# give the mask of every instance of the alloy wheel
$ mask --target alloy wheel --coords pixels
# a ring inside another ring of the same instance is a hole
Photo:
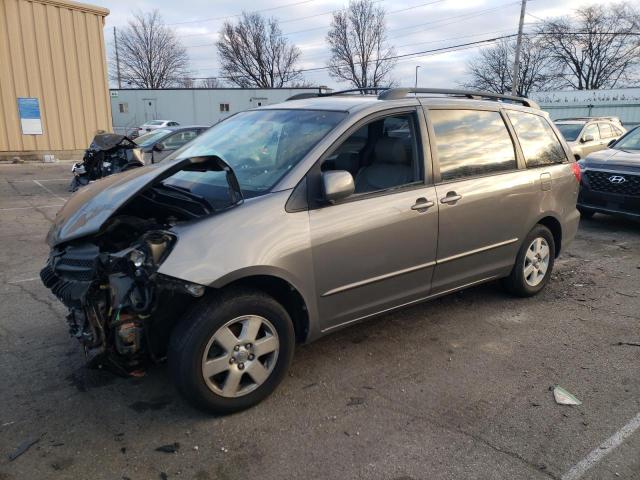
[[[524,279],[529,286],[534,287],[540,284],[544,279],[549,266],[550,258],[550,249],[546,240],[542,237],[536,237],[531,243],[528,248],[524,259],[523,272]]]
[[[231,320],[217,330],[206,345],[202,359],[202,373],[208,388],[218,395],[231,398],[243,396],[255,390],[267,380],[275,367],[280,346],[277,332],[274,326],[265,318],[255,315],[245,315]]]

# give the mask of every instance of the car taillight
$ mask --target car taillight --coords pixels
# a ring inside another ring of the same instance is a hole
[[[577,162],[573,162],[571,165],[572,169],[578,183],[582,182],[581,181],[581,171],[580,167]]]

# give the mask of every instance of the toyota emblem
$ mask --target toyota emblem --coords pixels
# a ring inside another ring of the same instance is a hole
[[[615,184],[621,184],[625,182],[626,182],[626,178],[622,176],[616,175],[614,175],[608,178],[608,179],[610,183]]]

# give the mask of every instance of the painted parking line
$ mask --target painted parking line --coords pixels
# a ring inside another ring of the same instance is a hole
[[[33,180],[34,183],[43,189],[51,195],[60,200],[64,202],[66,202],[66,199],[62,197],[59,196],[50,189],[42,184],[41,182],[37,180]]]
[[[65,205],[61,204],[52,204],[52,205],[30,206],[20,207],[16,207],[0,208],[0,212],[7,211],[23,210],[30,209],[51,208],[59,208]]]
[[[30,278],[14,280],[10,280],[5,283],[11,284],[15,284],[29,282],[37,280],[40,280],[40,277],[30,277]]]
[[[7,180],[7,182],[12,183],[26,183],[34,181],[42,182],[63,181],[67,181],[70,179],[68,178],[54,178],[52,179],[31,179],[25,180],[27,179],[19,180]]]
[[[589,453],[584,459],[579,462],[560,478],[562,480],[577,480],[583,477],[584,474],[606,456],[619,446],[640,427],[640,413],[608,439]]]

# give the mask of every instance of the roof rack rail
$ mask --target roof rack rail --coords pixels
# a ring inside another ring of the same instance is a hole
[[[620,122],[620,121],[619,117],[615,116],[578,116],[576,117],[572,117],[562,118],[554,120],[555,121],[561,121],[582,120],[606,120],[614,122]]]
[[[389,90],[391,87],[369,87],[365,88],[356,88],[348,89],[332,92],[325,93],[315,92],[310,92],[300,93],[292,96],[286,99],[286,101],[320,97],[333,96],[350,93],[359,92],[363,94],[367,94],[369,92],[375,92],[383,90]]]
[[[460,96],[473,99],[479,99],[506,100],[510,102],[519,103],[525,106],[540,109],[539,105],[534,101],[527,98],[481,91],[473,91],[453,89],[433,88],[391,88],[377,95],[380,100],[395,100],[404,98],[409,94],[435,94],[456,96]]]

